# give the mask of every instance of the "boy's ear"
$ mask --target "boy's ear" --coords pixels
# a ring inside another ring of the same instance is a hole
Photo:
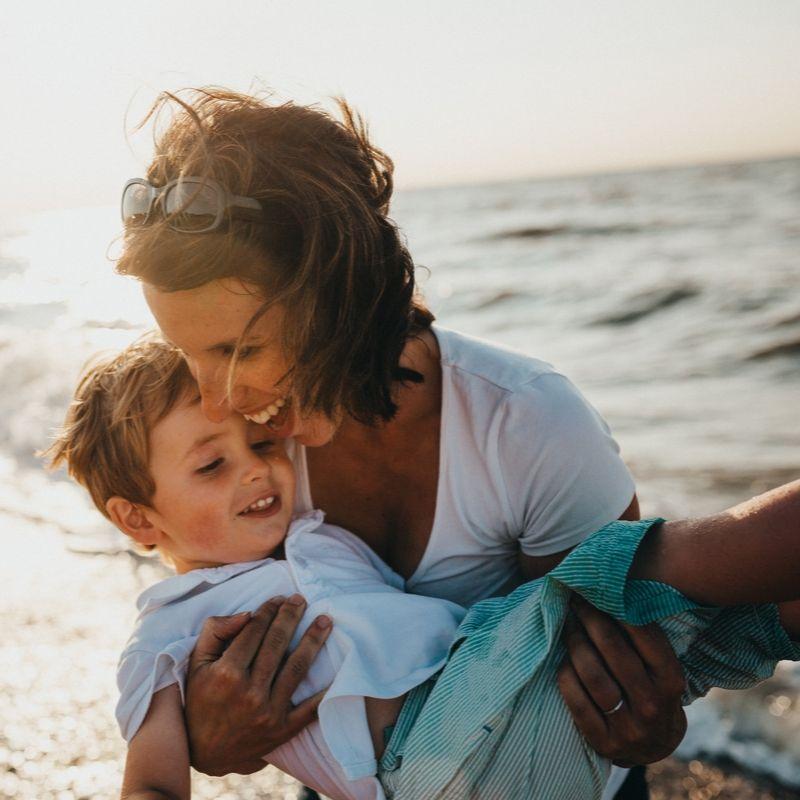
[[[161,538],[161,530],[150,520],[147,509],[137,505],[124,498],[117,496],[112,496],[106,503],[106,510],[112,522],[125,534],[129,536],[138,543],[144,545],[157,545]]]

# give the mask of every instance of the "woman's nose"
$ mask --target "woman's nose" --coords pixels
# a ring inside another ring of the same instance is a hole
[[[206,418],[213,422],[217,423],[222,422],[230,416],[231,410],[226,398],[224,394],[220,395],[204,392],[201,388],[201,408]]]
[[[232,413],[228,399],[227,388],[224,381],[219,379],[217,375],[195,368],[193,372],[198,384],[201,397],[201,408],[205,416],[212,422],[222,422]]]

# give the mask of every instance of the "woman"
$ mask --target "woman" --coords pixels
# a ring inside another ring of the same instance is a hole
[[[204,413],[214,421],[238,412],[297,442],[298,506],[324,508],[328,520],[353,531],[408,580],[408,590],[470,603],[509,591],[524,579],[542,575],[588,534],[616,518],[639,517],[633,484],[607,427],[574,387],[548,365],[439,328],[415,291],[413,263],[387,213],[392,191],[392,161],[370,143],[363,122],[341,101],[342,123],[315,108],[268,104],[250,96],[205,89],[181,99],[165,95],[156,108],[176,102],[180,110],[158,140],[146,180],[128,182],[122,201],[127,235],[118,271],[142,279],[147,300],[165,336],[182,350],[200,386]],[[666,755],[679,741],[685,722],[679,707],[680,669],[665,640],[623,630],[590,608],[569,640],[570,661],[563,666],[561,685],[577,726],[599,753],[625,763],[642,763]],[[247,670],[222,672],[216,662],[233,630],[225,620],[208,621],[220,646],[195,654],[189,680],[187,713],[195,766],[208,773],[251,772],[263,766],[261,757],[314,718],[315,699],[293,708],[288,700],[325,637],[325,628],[314,628],[300,641],[271,687],[251,685]],[[244,632],[281,660],[300,614],[286,603],[267,629],[249,626]]]

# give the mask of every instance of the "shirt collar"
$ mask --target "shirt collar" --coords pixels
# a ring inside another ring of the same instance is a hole
[[[140,594],[136,604],[140,613],[145,613],[179,599],[194,591],[203,585],[215,585],[276,560],[269,557],[260,560],[196,569],[180,575],[175,575],[158,582]],[[320,526],[324,519],[324,513],[318,510],[313,510],[297,516],[290,524],[287,539],[303,532],[311,532]]]

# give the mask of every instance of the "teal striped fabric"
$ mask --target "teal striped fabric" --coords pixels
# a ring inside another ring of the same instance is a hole
[[[489,599],[473,606],[460,626],[445,669],[433,680],[412,692],[404,705],[381,762],[379,775],[388,797],[397,800],[463,800],[470,797],[485,800],[589,800],[601,797],[610,764],[595,753],[580,736],[558,692],[555,675],[564,655],[560,634],[573,590],[619,620],[638,625],[658,621],[684,667],[687,685],[683,700],[686,705],[713,687],[746,688],[771,675],[778,660],[800,660],[800,650],[781,629],[775,605],[749,606],[722,609],[697,606],[671,587],[656,582],[627,580],[627,574],[640,540],[661,519],[637,522],[615,522],[590,537],[544,578],[523,585],[507,597]]]

